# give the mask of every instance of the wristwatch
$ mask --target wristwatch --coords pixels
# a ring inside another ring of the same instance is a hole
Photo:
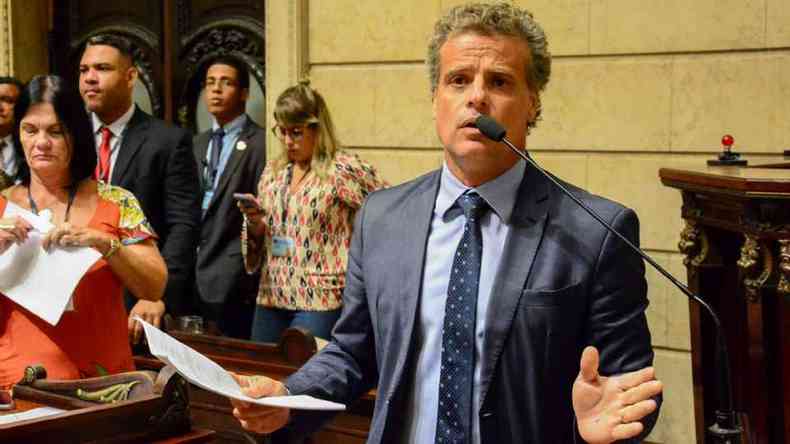
[[[114,237],[110,240],[110,247],[107,251],[103,256],[104,259],[107,259],[117,252],[121,247],[122,245],[119,239],[118,239]]]

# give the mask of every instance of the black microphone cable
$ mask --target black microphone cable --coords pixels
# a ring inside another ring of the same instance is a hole
[[[498,122],[488,115],[480,115],[475,122],[476,127],[489,139],[503,143],[542,174],[611,233],[615,235],[684,293],[688,297],[706,309],[713,320],[717,331],[717,365],[720,370],[718,381],[718,393],[720,408],[715,411],[716,423],[707,429],[713,438],[721,444],[731,444],[738,443],[743,432],[742,427],[736,422],[736,415],[732,406],[732,396],[730,362],[722,325],[718,316],[710,305],[672,275],[642,250],[614,228],[592,209],[574,195],[552,174],[543,169],[527,154],[526,150],[521,150],[506,138],[506,130]]]

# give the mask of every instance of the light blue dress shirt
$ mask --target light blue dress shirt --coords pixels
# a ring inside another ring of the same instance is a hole
[[[220,154],[219,163],[217,167],[217,172],[210,190],[206,190],[203,197],[202,207],[203,213],[207,210],[225,167],[239,137],[242,130],[247,122],[247,118],[246,114],[242,114],[224,126],[223,146]],[[212,152],[215,148],[213,143],[213,139],[210,139],[203,168],[203,177],[206,177],[206,170],[211,158]],[[220,127],[216,119],[212,119],[212,132],[217,131]]]
[[[434,443],[438,410],[438,389],[440,376],[442,333],[449,278],[454,254],[463,233],[465,221],[461,208],[455,205],[457,198],[469,189],[454,176],[445,164],[442,169],[440,187],[436,200],[426,251],[424,273],[417,322],[415,326],[415,363],[411,377],[412,384],[407,393],[408,416],[405,421],[404,443]],[[518,190],[525,171],[525,163],[521,160],[501,176],[474,188],[491,208],[482,219],[481,227],[483,246],[476,312],[474,383],[472,402],[473,443],[480,444],[479,418],[481,366],[480,357],[485,346],[486,327],[485,323],[492,288],[510,229],[510,221]]]

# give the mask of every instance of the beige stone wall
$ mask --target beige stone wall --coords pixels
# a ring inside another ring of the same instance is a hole
[[[531,10],[547,30],[554,59],[554,72],[544,99],[544,118],[528,142],[539,161],[563,178],[634,208],[640,215],[642,244],[655,258],[683,280],[686,272],[676,246],[681,226],[679,192],[661,187],[657,170],[662,167],[690,167],[701,164],[719,149],[719,140],[726,131],[735,135],[737,148],[753,158],[779,153],[790,146],[790,3],[783,0],[513,0]],[[331,0],[300,0],[291,2],[269,2],[267,22],[267,88],[270,104],[282,88],[306,74],[329,101],[342,141],[375,164],[391,183],[400,183],[439,166],[443,157],[433,127],[426,71],[423,65],[427,40],[436,17],[458,0]],[[648,312],[659,375],[666,383],[665,402],[659,423],[649,440],[659,443],[694,443],[688,307],[684,297],[654,272],[648,271],[651,305]],[[298,48],[302,58],[290,53]]]

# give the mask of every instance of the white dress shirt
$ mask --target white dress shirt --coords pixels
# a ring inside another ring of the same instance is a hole
[[[134,102],[127,112],[115,121],[108,125],[101,121],[95,113],[91,113],[91,116],[96,144],[96,151],[98,157],[102,139],[102,135],[101,128],[105,126],[109,129],[112,134],[110,140],[110,169],[108,177],[112,177],[112,175],[125,130],[135,111],[135,105]]]

